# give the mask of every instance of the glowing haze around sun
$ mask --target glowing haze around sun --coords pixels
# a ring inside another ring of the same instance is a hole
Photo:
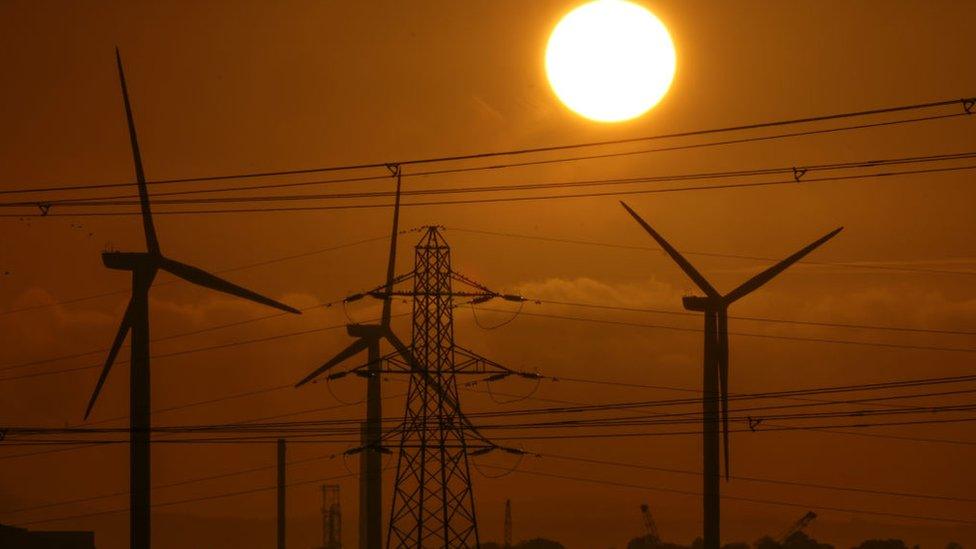
[[[546,50],[545,62],[548,79],[556,95],[571,110],[589,119],[604,122],[619,122],[640,116],[656,105],[666,94],[673,80],[676,64],[675,49],[668,30],[656,16],[643,7],[625,0],[594,0],[578,7],[563,17],[551,33]]]

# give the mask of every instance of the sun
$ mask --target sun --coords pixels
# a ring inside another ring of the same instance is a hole
[[[676,63],[675,49],[668,30],[656,16],[642,6],[623,0],[595,0],[578,7],[563,17],[551,33],[546,49],[545,62],[548,79],[556,95],[568,108],[589,119],[604,122],[619,122],[640,116],[657,104],[667,92],[674,78]]]

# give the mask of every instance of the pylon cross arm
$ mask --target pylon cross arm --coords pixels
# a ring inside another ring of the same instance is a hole
[[[388,284],[384,283],[362,292],[352,294],[344,298],[343,302],[348,303],[357,301],[367,296],[382,299],[392,292],[387,292]],[[414,270],[406,273],[396,276],[391,280],[389,285],[391,288],[395,285],[410,280],[415,274]]]

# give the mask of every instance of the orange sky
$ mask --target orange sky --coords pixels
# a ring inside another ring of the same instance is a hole
[[[0,7],[0,121],[0,189],[133,180],[113,56],[115,44],[122,50],[148,178],[159,179],[373,162],[623,138],[972,96],[976,92],[968,2],[643,2],[671,29],[679,59],[671,92],[652,112],[632,122],[605,126],[581,119],[557,103],[544,77],[543,53],[548,31],[577,1],[356,3],[311,2],[132,5],[120,2],[4,2]],[[846,229],[811,260],[976,272],[972,174],[955,173],[750,189],[633,196],[626,199],[680,249],[764,257],[783,257],[837,225]],[[650,241],[610,197],[403,209],[402,227],[445,224],[457,270],[495,288],[536,298],[676,310],[691,285],[660,253],[516,239],[460,231],[470,229],[649,246]],[[976,427],[958,424],[871,430],[878,434],[971,441],[965,445],[810,432],[741,434],[733,438],[735,474],[972,498]],[[409,189],[763,168],[971,151],[975,120],[968,117],[840,134],[443,177],[405,179]],[[495,331],[480,330],[464,307],[455,314],[458,342],[504,364],[554,375],[690,388],[700,387],[700,335],[524,316]],[[976,331],[973,275],[799,265],[733,308],[732,315]],[[685,544],[699,533],[699,498],[514,474],[497,480],[474,474],[482,541],[500,539],[505,498],[513,499],[516,538],[552,537],[572,548],[622,546],[640,530],[639,503],[649,501],[664,538]],[[138,222],[133,216],[0,220],[0,312],[129,288],[126,275],[103,269],[99,253],[106,248],[142,250]],[[157,217],[163,252],[195,265],[220,270],[387,234],[389,209]],[[732,336],[733,393],[969,374],[974,355]],[[349,341],[341,329],[153,361],[155,409],[295,382]],[[123,507],[125,497],[10,515],[9,509],[127,489],[126,448],[120,445],[10,459],[30,449],[0,445],[0,522],[9,523]],[[126,299],[122,294],[0,316],[0,366],[101,349],[109,344]],[[386,244],[377,242],[231,273],[230,279],[299,307],[326,302],[382,282]],[[158,508],[153,529],[158,548],[184,546],[194,537],[213,547],[266,547],[273,539],[273,492]],[[96,365],[104,355],[96,354],[1,373],[0,424],[63,426],[80,421],[98,369],[3,382],[5,375]],[[872,536],[898,537],[925,546],[976,542],[976,527],[822,510],[810,534],[843,547]],[[728,495],[896,513],[973,519],[976,505],[772,486],[735,481],[722,486]],[[153,337],[260,316],[270,311],[179,283],[153,290]],[[621,440],[523,442],[531,450],[687,469],[700,467],[698,437],[653,437]],[[237,421],[338,404],[322,384],[154,415],[155,425]],[[153,467],[156,484],[274,463],[273,446],[155,446]],[[974,349],[976,338],[731,321],[733,332]],[[347,323],[340,307],[155,344],[155,354]],[[521,468],[689,491],[700,489],[698,477],[526,458]],[[725,501],[723,539],[749,541],[784,529],[807,510]],[[677,392],[544,382],[534,397],[583,403],[674,398]],[[318,544],[319,491],[308,484],[289,495],[292,547]],[[156,492],[160,503],[272,484],[272,470]],[[701,319],[526,304],[524,311],[697,328]],[[762,261],[697,257],[691,260],[723,291],[762,269]],[[39,524],[54,529],[96,529],[99,548],[126,547],[126,515]],[[115,370],[95,411],[95,421],[126,414],[126,368]],[[339,458],[307,462],[289,472],[295,481],[346,474]],[[346,544],[355,543],[356,482],[342,480]],[[467,411],[521,409],[541,402],[497,404],[484,396],[462,391]],[[342,400],[359,399],[364,385],[351,377],[332,386]],[[361,405],[297,417],[301,419],[360,418]],[[292,446],[294,459],[343,451],[347,446]],[[415,234],[403,238],[398,271],[410,270]],[[362,302],[346,311],[354,320],[374,316],[377,304]],[[497,390],[525,394],[529,383],[506,380]],[[386,190],[383,183],[345,185],[340,190]],[[386,415],[400,415],[402,397],[385,401]],[[502,322],[507,315],[480,312],[482,324]],[[403,392],[402,382],[384,383],[387,396]],[[966,396],[913,402],[970,402]]]

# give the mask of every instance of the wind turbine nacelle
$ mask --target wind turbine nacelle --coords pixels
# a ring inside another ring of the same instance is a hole
[[[152,255],[142,252],[102,252],[102,258],[104,266],[110,269],[132,271],[152,265],[154,258]]]
[[[377,338],[381,337],[384,331],[382,326],[378,325],[356,324],[349,324],[347,327],[347,332],[351,337],[366,338]]]
[[[686,310],[702,312],[718,310],[724,307],[721,299],[704,296],[684,296],[682,300],[683,305]]]

